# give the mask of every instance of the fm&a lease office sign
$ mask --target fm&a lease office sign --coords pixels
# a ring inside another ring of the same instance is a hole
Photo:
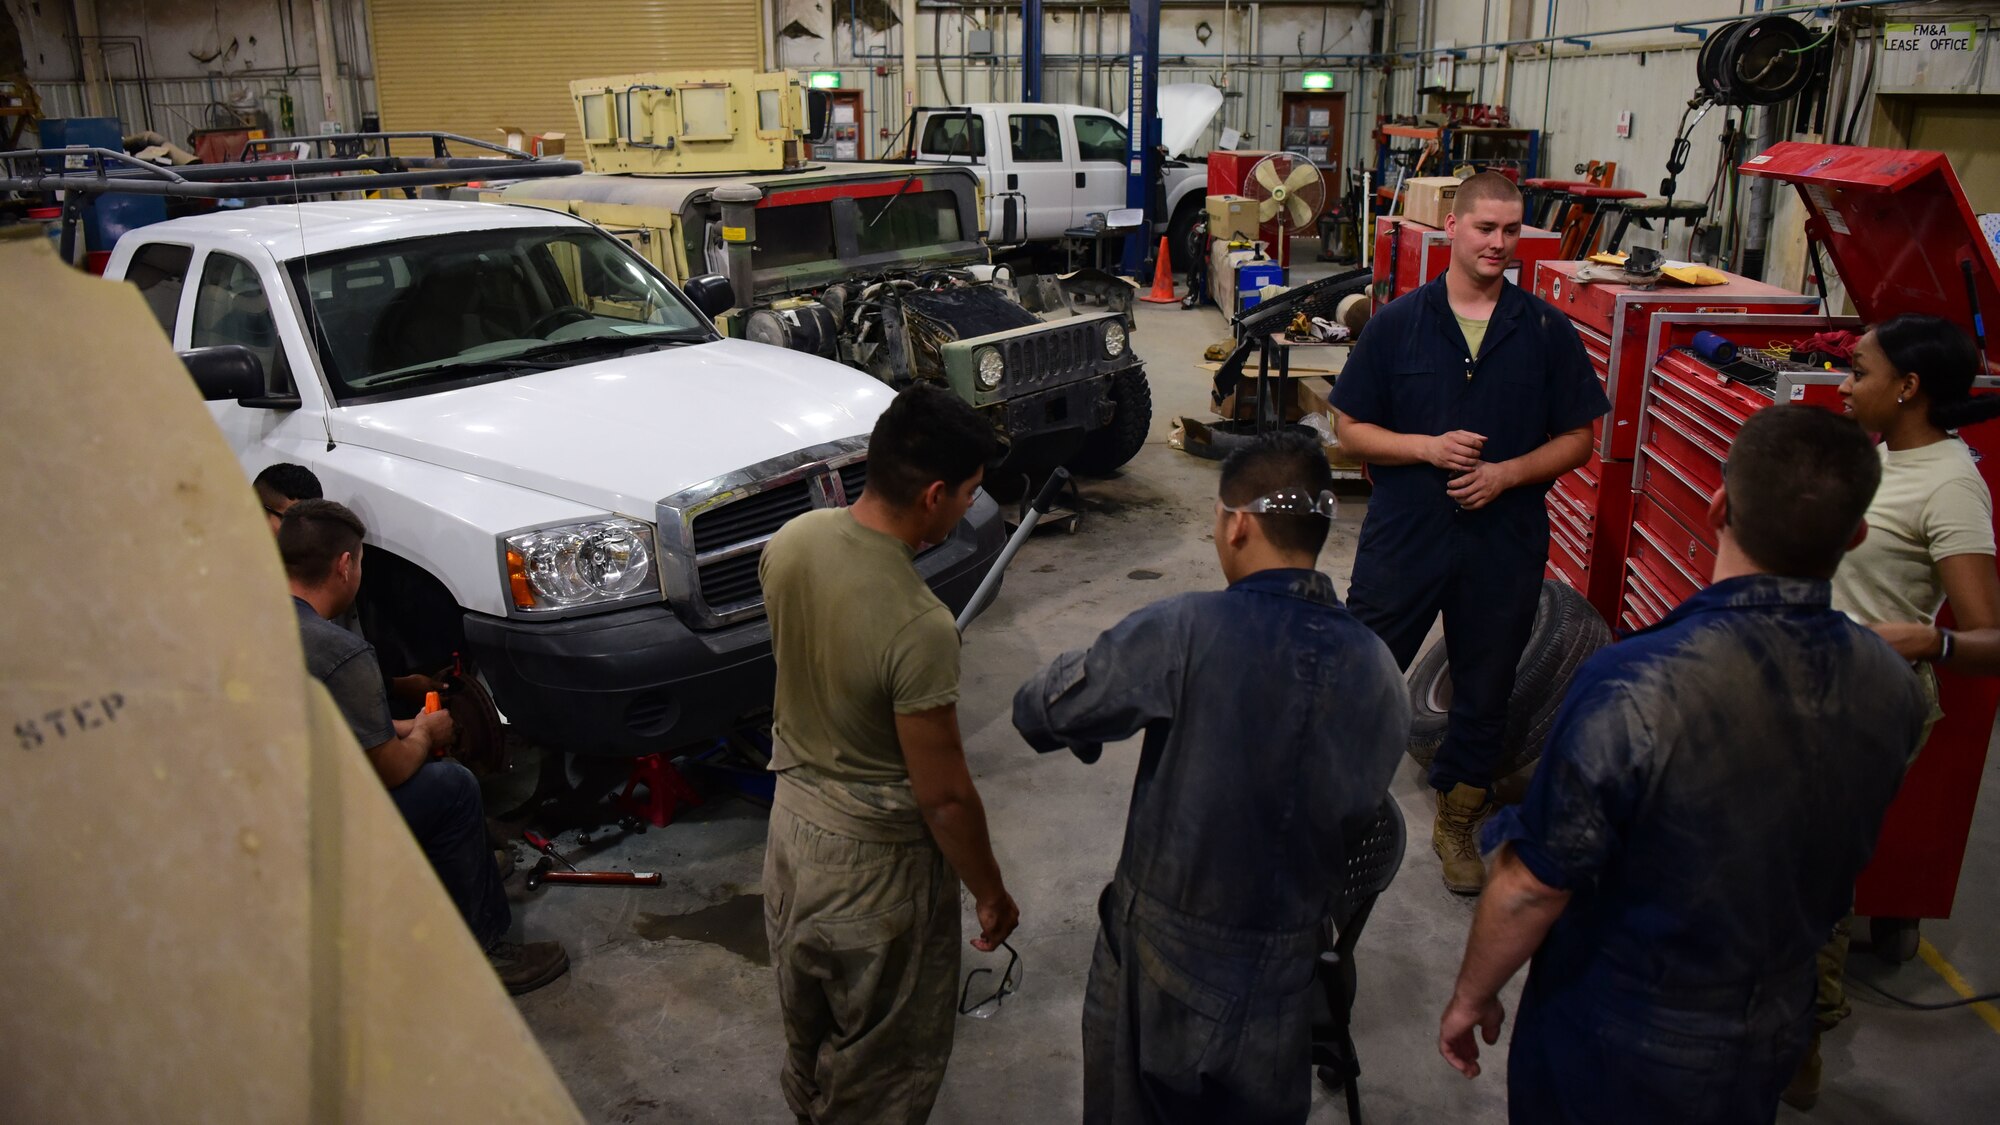
[[[1951,53],[1971,52],[1974,44],[1975,25],[1971,23],[1937,23],[1890,23],[1884,28],[1883,49],[1888,52]]]

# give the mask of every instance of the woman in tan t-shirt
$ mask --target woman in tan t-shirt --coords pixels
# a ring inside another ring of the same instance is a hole
[[[1976,674],[2000,674],[2000,573],[1996,572],[1991,496],[1969,450],[1953,431],[2000,415],[2000,397],[1971,399],[1970,388],[1984,364],[1972,340],[1953,323],[1935,316],[1908,314],[1889,319],[1868,332],[1854,349],[1852,372],[1840,388],[1848,414],[1881,439],[1882,482],[1866,514],[1868,534],[1843,560],[1833,580],[1833,605],[1873,629],[1916,666],[1933,703],[1932,723],[1938,719],[1936,665]],[[1819,959],[1818,1030],[1830,1030],[1848,1013],[1842,981],[1848,942],[1848,923],[1843,921]],[[1919,927],[1915,919],[1875,918],[1870,920],[1873,947],[1890,960],[1905,961],[1916,954]],[[1821,1070],[1817,1037],[1784,1099],[1806,1109],[1816,1097]],[[1951,604],[1957,628],[1946,630],[1934,620],[1946,601]]]

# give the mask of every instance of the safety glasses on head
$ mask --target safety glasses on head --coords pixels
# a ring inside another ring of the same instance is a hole
[[[1223,511],[1239,513],[1306,516],[1317,515],[1330,519],[1337,518],[1339,509],[1337,499],[1331,491],[1321,491],[1316,495],[1304,488],[1286,487],[1240,505],[1231,505],[1218,501]]]

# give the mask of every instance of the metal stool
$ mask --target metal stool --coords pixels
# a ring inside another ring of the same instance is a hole
[[[1699,200],[1667,199],[1663,197],[1645,197],[1626,201],[1614,205],[1620,213],[1620,218],[1611,235],[1606,250],[1614,253],[1618,251],[1631,224],[1636,221],[1642,230],[1652,231],[1649,220],[1660,219],[1662,234],[1677,218],[1693,224],[1706,217],[1710,208]]]
[[[1565,230],[1561,255],[1566,261],[1586,257],[1590,254],[1607,206],[1642,198],[1644,194],[1638,190],[1582,185],[1573,187],[1567,193],[1573,206],[1582,208],[1585,217],[1573,217]]]
[[[1569,180],[1550,178],[1530,178],[1521,181],[1525,204],[1524,213],[1529,225],[1549,229],[1549,218],[1559,203],[1567,203],[1572,189],[1595,187],[1590,181]]]

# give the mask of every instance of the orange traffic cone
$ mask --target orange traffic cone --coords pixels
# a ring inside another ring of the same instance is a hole
[[[1167,237],[1163,236],[1160,241],[1155,274],[1151,292],[1141,296],[1140,300],[1152,303],[1177,303],[1179,298],[1175,296],[1173,278]]]

